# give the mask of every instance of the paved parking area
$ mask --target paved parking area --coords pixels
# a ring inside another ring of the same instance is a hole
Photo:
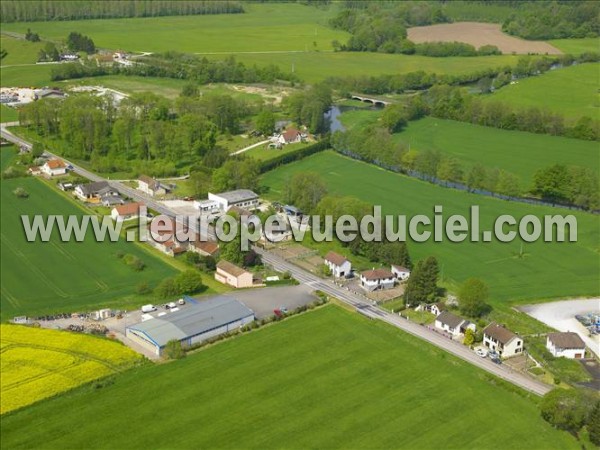
[[[313,302],[316,298],[311,288],[305,285],[292,286],[270,287],[233,291],[224,295],[235,298],[254,311],[257,318],[261,319],[268,316],[273,315],[273,310],[283,306],[290,310]]]

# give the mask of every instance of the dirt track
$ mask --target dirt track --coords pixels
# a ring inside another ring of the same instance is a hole
[[[442,24],[429,26],[408,28],[408,38],[415,43],[434,42],[461,42],[470,44],[477,48],[486,45],[495,45],[505,54],[512,54],[510,53],[523,54],[533,53],[542,54],[562,54],[562,52],[548,43],[541,41],[529,41],[514,37],[506,34],[501,31],[501,25],[496,24],[473,22],[458,22],[450,24]]]

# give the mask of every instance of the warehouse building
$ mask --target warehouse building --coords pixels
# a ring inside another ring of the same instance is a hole
[[[238,329],[254,320],[254,312],[232,297],[219,296],[205,301],[201,301],[174,312],[139,323],[126,328],[126,336],[136,343],[160,356],[168,342],[172,340],[178,340],[184,348],[192,346],[210,338]]]
[[[236,206],[250,210],[258,207],[259,201],[259,196],[251,190],[243,189],[232,191],[215,194],[208,192],[208,200],[216,203],[221,211],[228,211],[232,206]]]

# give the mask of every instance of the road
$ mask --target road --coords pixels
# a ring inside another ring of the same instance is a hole
[[[372,319],[383,321],[448,352],[496,376],[537,395],[543,395],[550,391],[552,387],[520,373],[514,371],[503,365],[497,365],[487,358],[481,358],[467,347],[423,326],[416,324],[371,304],[370,301],[339,286],[328,280],[324,280],[309,272],[265,250],[255,247],[255,251],[261,255],[263,261],[277,270],[282,272],[289,271],[295,279],[315,290],[319,290],[355,308],[361,314]],[[137,190],[115,181],[110,181],[65,160],[68,164],[72,165],[76,173],[92,181],[109,181],[111,186],[124,195],[145,203],[148,207],[172,217],[176,215],[171,209],[156,201]],[[29,143],[11,133],[6,128],[11,123],[5,123],[0,126],[2,138],[22,146],[31,147]],[[212,240],[216,239],[212,230],[204,230]],[[199,231],[194,224],[190,223],[190,228]]]
[[[270,141],[271,140],[267,139],[251,145],[241,149],[232,153],[230,153],[230,156],[232,156],[240,154],[245,152],[249,150],[266,144],[270,142]]]

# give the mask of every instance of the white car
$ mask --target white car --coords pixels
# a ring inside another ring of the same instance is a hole
[[[481,357],[484,358],[486,357],[488,353],[487,350],[484,349],[480,347],[475,350],[475,352],[476,354]]]

